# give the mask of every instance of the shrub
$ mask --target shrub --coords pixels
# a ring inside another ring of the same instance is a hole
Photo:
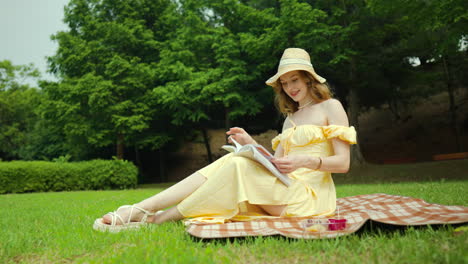
[[[119,189],[134,188],[137,183],[137,179],[138,169],[131,162],[119,160],[91,160],[93,161],[71,162],[22,161],[0,162],[0,194],[7,193],[41,192],[48,191],[94,190],[101,189]]]

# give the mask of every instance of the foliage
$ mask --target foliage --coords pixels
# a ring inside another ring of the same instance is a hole
[[[393,1],[391,5],[386,1],[375,0],[369,2],[370,8],[376,14],[387,16],[395,11],[401,15],[392,22],[396,25],[412,29],[413,33],[405,38],[398,40],[412,51],[413,56],[417,56],[421,62],[420,71],[431,67],[435,69],[431,71],[433,79],[423,84],[434,87],[445,89],[449,95],[449,113],[448,117],[454,140],[455,146],[454,151],[458,152],[462,151],[460,129],[458,124],[457,109],[458,108],[455,104],[455,91],[458,85],[466,85],[466,76],[467,48],[460,45],[466,38],[466,29],[468,25],[468,16],[466,10],[466,2],[459,0],[431,1]],[[424,90],[414,90],[413,94],[420,96],[424,94]],[[405,6],[404,10],[395,6]],[[407,55],[407,58],[412,55]]]
[[[109,189],[121,189],[132,188],[136,186],[138,169],[131,162],[120,160],[97,160],[78,162],[63,162],[69,158],[63,157],[56,162],[36,161],[22,161],[0,162],[0,194],[7,193],[41,192],[52,191],[86,190]]]
[[[71,0],[65,10],[65,21],[70,27],[69,32],[60,32],[52,37],[60,44],[57,54],[49,59],[52,71],[65,78],[56,85],[48,85],[43,88],[48,98],[43,110],[48,120],[56,120],[66,137],[72,142],[77,142],[99,148],[114,145],[119,147],[118,157],[123,158],[123,148],[126,143],[134,146],[141,142],[154,148],[158,148],[167,141],[169,136],[161,130],[155,129],[152,124],[158,114],[152,103],[151,88],[158,84],[154,63],[159,60],[159,51],[161,43],[174,26],[171,22],[171,17],[162,15],[174,9],[174,5],[169,1],[141,1],[137,3],[125,2]],[[143,139],[140,135],[147,135]]]
[[[246,42],[265,34],[264,26],[273,18],[269,12],[260,13],[244,4],[234,1],[226,1],[220,4],[215,1],[184,1],[180,14],[182,26],[178,28],[174,35],[163,48],[160,69],[165,69],[160,76],[167,82],[153,90],[155,97],[162,108],[170,110],[172,121],[175,125],[180,125],[186,122],[194,123],[215,118],[235,119],[247,115],[252,115],[258,113],[266,101],[262,99],[254,96],[266,88],[258,82],[261,82],[258,64],[254,54],[262,48],[258,46],[247,46]],[[226,115],[220,117],[219,112]]]
[[[40,77],[39,71],[35,68],[33,64],[25,65],[14,65],[8,60],[0,61],[0,91],[10,90],[14,90],[23,89],[29,87],[26,81],[33,81]]]
[[[166,72],[160,77],[175,75],[176,79],[168,78],[166,83],[154,89],[154,94],[161,108],[169,109],[173,124],[180,125],[188,122],[197,124],[206,120],[223,119],[227,128],[233,121],[238,121],[272,109],[273,90],[263,82],[274,73],[278,62],[278,58],[286,47],[298,46],[310,49],[313,55],[331,47],[326,45],[321,45],[321,40],[326,39],[329,35],[338,34],[338,28],[324,24],[325,13],[306,4],[291,0],[285,0],[274,3],[259,1],[242,2],[236,1],[183,1],[180,9],[182,24],[165,46],[162,55],[161,66],[170,65],[171,75]]]
[[[26,82],[28,80],[36,80],[39,76],[38,71],[31,65],[14,66],[9,60],[0,61],[0,157],[5,159],[20,158],[27,156],[27,145],[31,143],[31,133],[38,119],[36,109],[40,102],[41,98],[41,94],[39,90],[30,87]]]
[[[391,100],[397,95],[402,100],[406,98],[422,97],[445,89],[444,83],[453,79],[463,82],[467,63],[466,50],[461,50],[460,44],[466,37],[466,28],[468,20],[464,1],[456,0],[434,1],[391,1],[372,0],[368,2],[368,8],[371,16],[382,18],[386,23],[382,27],[385,31],[381,33],[385,41],[380,44],[383,48],[384,58],[388,58],[388,63],[383,69],[390,73],[385,76],[389,83],[393,83],[393,93],[388,93],[383,97]],[[408,58],[417,58],[421,64],[417,67],[408,68]],[[448,70],[446,63],[452,66]]]
[[[277,127],[280,116],[273,114],[273,90],[263,82],[275,73],[279,58],[286,47],[300,47],[309,51],[315,69],[331,83],[336,96],[347,108],[351,123],[359,130],[358,121],[359,112],[366,108],[388,105],[395,117],[399,118],[400,108],[410,104],[413,99],[449,88],[467,86],[467,49],[461,50],[460,43],[467,40],[466,29],[467,17],[462,0],[427,1],[337,0],[262,0],[246,1],[224,0],[141,0],[123,1],[101,0],[71,0],[65,8],[64,20],[69,28],[51,36],[59,44],[56,54],[49,58],[50,71],[60,78],[58,82],[41,82],[39,91],[24,84],[24,78],[39,78],[32,66],[14,66],[7,61],[0,63],[0,155],[4,159],[50,159],[68,155],[74,160],[114,156],[123,157],[126,148],[136,151],[153,151],[171,148],[184,138],[203,128],[251,124],[255,122],[257,132]],[[415,68],[409,62],[409,58],[420,59],[421,65]],[[451,111],[455,112],[456,106],[452,104]]]

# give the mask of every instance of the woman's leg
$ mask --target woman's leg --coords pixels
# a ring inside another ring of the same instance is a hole
[[[170,221],[175,221],[182,220],[184,217],[179,211],[176,206],[175,206],[166,210],[162,213],[156,215],[148,221],[157,224],[159,224]]]
[[[179,211],[176,206],[166,210],[162,213],[156,215],[152,218],[148,219],[150,220],[148,221],[156,224],[159,224],[170,221],[175,221],[182,220],[184,217]],[[263,209],[269,214],[273,216],[281,216],[286,208],[287,205],[258,205]]]
[[[200,187],[207,179],[201,174],[197,172],[179,182],[167,189],[159,193],[136,204],[135,205],[148,211],[155,212],[177,204],[187,197]],[[159,219],[167,221],[174,220],[179,220],[184,217],[178,211],[176,207],[174,207],[161,214],[156,217],[148,217],[148,222],[159,222]],[[138,210],[134,210],[131,221],[137,221],[141,219],[143,213]],[[123,219],[127,219],[130,208],[126,208],[118,211],[118,213]],[[107,224],[111,224],[111,216],[106,214],[103,218],[103,222]]]
[[[196,172],[188,177],[179,182],[165,190],[159,193],[136,204],[138,206],[149,211],[153,211],[154,212],[177,204],[194,192],[197,189],[207,180],[202,174]]]
[[[269,215],[276,216],[281,216],[286,208],[288,206],[286,205],[259,205],[262,209],[266,211]]]

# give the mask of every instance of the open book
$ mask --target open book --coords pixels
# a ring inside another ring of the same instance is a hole
[[[231,139],[235,146],[229,145],[225,145],[221,147],[230,152],[234,152],[234,155],[245,157],[256,161],[263,165],[267,169],[282,182],[287,186],[290,186],[291,183],[290,178],[286,175],[281,173],[270,160],[273,158],[273,155],[261,145],[247,144],[243,146],[231,137]]]

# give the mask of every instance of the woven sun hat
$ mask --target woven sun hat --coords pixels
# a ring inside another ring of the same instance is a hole
[[[278,78],[282,75],[288,72],[297,70],[301,70],[309,72],[320,84],[326,82],[326,79],[318,75],[315,71],[311,63],[309,54],[303,49],[297,48],[286,48],[281,58],[278,68],[278,72],[272,77],[266,81],[266,84],[271,86],[276,87]]]

